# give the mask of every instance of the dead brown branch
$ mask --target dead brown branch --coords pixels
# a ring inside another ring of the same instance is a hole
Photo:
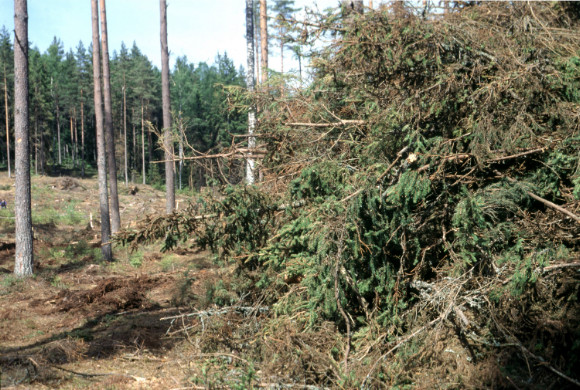
[[[285,123],[285,125],[289,126],[293,126],[300,127],[298,126],[309,127],[316,127],[320,128],[331,127],[335,127],[349,125],[363,125],[367,122],[363,120],[340,120],[339,122],[327,123],[320,123],[298,122],[293,122]]]

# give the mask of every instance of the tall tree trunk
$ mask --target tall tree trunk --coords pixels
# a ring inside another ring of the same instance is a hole
[[[134,177],[136,169],[136,161],[137,157],[136,146],[136,136],[135,115],[135,110],[133,106],[132,108],[131,118],[132,130],[132,151],[131,155],[132,157],[130,161],[131,161],[131,178],[132,184],[134,181]]]
[[[75,169],[77,167],[78,159],[78,127],[77,118],[76,107],[73,108],[74,122],[74,146],[73,150],[74,160],[74,165]]]
[[[6,135],[6,148],[7,152],[6,155],[7,159],[8,177],[11,178],[11,172],[10,149],[10,145],[9,122],[9,112],[8,101],[7,82],[6,71],[6,67],[4,64],[4,89],[5,111]]]
[[[15,29],[14,52],[14,68],[15,96],[14,106],[15,134],[15,268],[14,272],[16,276],[23,277],[33,275],[33,238],[31,216],[30,154],[29,135],[28,78],[28,17],[26,0],[14,0],[14,21]]]
[[[70,130],[71,142],[71,155],[73,163],[73,167],[75,163],[74,158],[74,150],[72,146],[74,143],[74,135],[73,120],[73,116],[71,112],[69,119]]]
[[[105,138],[108,175],[108,181],[110,198],[111,230],[113,234],[120,230],[121,224],[117,183],[117,172],[115,152],[115,147],[113,123],[110,80],[109,59],[107,28],[106,9],[105,0],[100,0],[101,30],[101,44],[102,48],[101,52],[103,73],[104,111]]]
[[[251,94],[254,90],[255,80],[254,43],[253,34],[254,30],[253,25],[253,0],[246,0],[246,30],[247,52],[247,65],[246,82],[248,90]],[[256,111],[255,107],[251,104],[248,114],[248,133],[251,137],[248,137],[248,149],[249,149],[246,167],[246,178],[247,184],[253,184],[255,181],[255,162],[253,157],[251,151],[255,146],[255,138],[252,136],[255,128],[255,117]]]
[[[179,188],[181,191],[182,187],[182,176],[184,164],[184,134],[185,130],[183,124],[183,120],[181,116],[181,112],[180,110],[179,127],[180,130],[179,135]]]
[[[35,102],[34,107],[34,142],[35,170],[35,174],[38,175],[38,129],[39,125],[38,112],[38,104],[39,103]],[[38,93],[38,91],[35,87],[35,92]]]
[[[147,150],[148,160],[151,165],[151,161],[153,161],[153,141],[151,128],[149,126],[145,126],[147,127]],[[145,112],[148,113],[148,104],[145,108]],[[155,126],[158,127],[157,125],[159,124],[155,123]]]
[[[124,165],[125,185],[127,188],[128,184],[128,160],[127,151],[128,153],[127,146],[127,120],[126,115],[127,117],[126,106],[126,94],[125,77],[123,77],[124,84],[122,89],[123,93],[123,120],[124,142]]]
[[[131,165],[131,181],[134,182],[134,177],[136,169],[136,161],[137,157],[136,146],[136,135],[135,114],[135,110],[133,106],[132,109],[131,117],[132,131],[132,151],[131,155],[132,157],[130,161]]]
[[[262,84],[266,84],[268,79],[268,43],[267,20],[267,0],[260,0],[260,13],[261,45],[261,70],[262,74],[261,81]]]
[[[262,84],[261,75],[261,54],[260,50],[261,46],[261,28],[260,24],[261,10],[261,2],[259,7],[254,1],[253,17],[254,35],[255,61],[256,84]],[[258,12],[258,14],[255,13]]]
[[[44,135],[42,131],[41,131],[39,136],[40,140],[39,150],[40,152],[40,171],[43,175],[44,174],[46,173],[45,168],[46,163],[45,148],[45,144]]]
[[[173,140],[172,142],[171,127],[170,96],[169,77],[169,60],[167,36],[167,9],[166,0],[160,0],[161,45],[162,79],[162,98],[163,120],[163,139],[165,154],[165,173],[166,195],[166,213],[169,214],[173,212],[175,208],[175,202],[174,165]]]
[[[145,185],[146,183],[146,174],[145,155],[145,135],[144,114],[144,104],[142,100],[141,102],[141,120],[142,150],[142,184]]]
[[[99,13],[97,0],[91,0],[92,20],[93,60],[94,100],[97,146],[97,162],[99,191],[101,226],[101,248],[104,259],[108,261],[112,261],[112,250],[110,240],[111,230],[109,216],[109,210],[107,180],[105,143],[103,116],[100,63],[99,21]]]
[[[56,105],[56,112],[57,132],[57,139],[58,165],[62,165],[61,145],[60,126],[60,114],[59,116],[60,108],[58,103],[58,99],[57,98]]]
[[[83,91],[81,87],[81,100],[80,104],[81,112],[81,177],[85,176],[85,155],[84,134],[84,110]]]

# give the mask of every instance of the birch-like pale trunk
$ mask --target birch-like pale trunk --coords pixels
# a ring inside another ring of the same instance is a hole
[[[247,67],[246,80],[247,88],[250,94],[254,92],[255,80],[254,41],[253,34],[254,30],[253,23],[253,0],[246,0],[246,31],[247,53]],[[248,113],[248,134],[250,135],[248,138],[248,149],[249,149],[246,167],[246,180],[247,184],[254,184],[255,180],[255,161],[252,155],[252,151],[255,147],[255,137],[251,136],[254,134],[256,119],[256,107],[251,103]]]

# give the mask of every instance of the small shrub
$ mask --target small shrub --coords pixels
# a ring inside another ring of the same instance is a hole
[[[139,251],[132,253],[129,258],[129,261],[130,265],[136,268],[138,268],[142,266],[143,260],[143,252]]]

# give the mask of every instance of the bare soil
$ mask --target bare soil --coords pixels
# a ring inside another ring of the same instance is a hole
[[[99,256],[98,194],[96,180],[65,177],[32,177],[33,203],[35,277],[23,281],[11,276],[14,265],[14,226],[13,217],[14,195],[13,181],[3,171],[0,175],[0,197],[8,200],[8,207],[0,212],[0,388],[37,389],[51,388],[68,389],[155,389],[178,388],[191,381],[184,366],[190,364],[190,344],[180,337],[171,337],[167,334],[171,323],[163,319],[191,309],[197,299],[203,299],[206,286],[221,278],[224,273],[207,259],[208,253],[198,253],[184,247],[170,255],[160,253],[156,247],[145,248],[139,253],[132,253],[126,248],[114,247],[115,261],[106,264]],[[148,186],[139,185],[135,194],[120,184],[121,221],[127,228],[138,219],[164,211],[164,194]],[[178,197],[182,205],[188,200],[184,197]]]

